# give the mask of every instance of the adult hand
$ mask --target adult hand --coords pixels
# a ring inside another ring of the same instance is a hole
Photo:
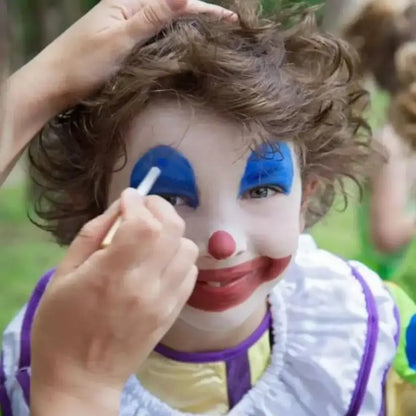
[[[198,0],[103,0],[40,54],[37,60],[46,70],[54,69],[62,87],[69,99],[69,103],[73,103],[89,94],[119,68],[119,66],[134,46],[142,43],[158,32],[167,24],[174,19],[184,15],[202,13],[225,18],[234,18],[234,14],[216,5],[208,4]]]
[[[183,237],[184,223],[169,203],[159,197],[141,198],[135,190],[128,189],[120,200],[102,215],[86,225],[70,247],[65,258],[49,284],[36,314],[32,334],[32,400],[31,407],[33,416],[86,414],[117,415],[121,391],[128,377],[133,374],[174,322],[192,292],[197,274],[195,262],[199,253],[196,245]],[[123,216],[123,220],[110,246],[101,250],[101,242],[116,218],[120,205]]]
[[[8,121],[11,133],[2,139],[8,138],[8,145],[0,146],[0,184],[15,163],[17,157],[27,144],[52,117],[86,97],[96,89],[107,79],[118,70],[124,59],[136,45],[140,45],[171,21],[185,15],[203,13],[235,21],[236,15],[221,7],[196,0],[103,0],[71,27],[30,62],[10,77],[8,81],[7,101]]]

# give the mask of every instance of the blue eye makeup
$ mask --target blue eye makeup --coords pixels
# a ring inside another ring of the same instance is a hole
[[[244,195],[256,188],[269,187],[278,189],[284,194],[289,194],[292,188],[294,175],[294,169],[292,156],[289,145],[284,142],[279,142],[277,148],[269,144],[263,144],[258,148],[257,152],[252,152],[247,161],[246,168],[240,183],[239,195],[240,199]]]
[[[181,153],[169,146],[159,146],[149,150],[138,160],[133,169],[130,178],[130,187],[137,187],[143,179],[151,167],[156,166],[161,168],[161,174],[152,189],[150,193],[154,195],[159,195],[165,197],[169,200],[178,199],[185,200],[187,205],[196,208],[199,204],[199,198],[193,169],[190,163]]]

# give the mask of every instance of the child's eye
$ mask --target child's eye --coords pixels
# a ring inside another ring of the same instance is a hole
[[[255,199],[268,198],[277,194],[283,192],[282,189],[276,186],[258,186],[260,187],[253,188],[242,195],[243,200],[244,199]]]
[[[177,195],[165,195],[161,194],[163,195],[158,195],[163,198],[173,205],[174,206],[181,206],[190,205],[190,204],[187,198],[184,198]]]

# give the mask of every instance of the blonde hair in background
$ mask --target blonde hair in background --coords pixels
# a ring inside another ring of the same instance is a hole
[[[325,10],[323,22],[323,26],[324,30],[337,35],[340,36],[346,31],[348,27],[353,25],[361,16],[365,12],[367,8],[375,8],[387,14],[397,14],[401,13],[410,5],[412,0],[326,0],[325,5]]]
[[[399,91],[392,98],[389,114],[392,124],[396,130],[410,145],[416,151],[416,40],[414,41],[405,43],[396,53],[395,62],[397,74],[400,84]]]

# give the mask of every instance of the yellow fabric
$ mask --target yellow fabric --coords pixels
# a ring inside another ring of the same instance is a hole
[[[216,416],[226,415],[229,411],[225,362],[199,363],[187,363],[175,361],[165,357],[154,351],[139,370],[138,377],[144,388],[174,409],[185,412]],[[249,362],[250,366],[251,383],[252,387],[264,372],[270,361],[271,354],[268,330],[248,351]]]
[[[416,416],[416,386],[408,383],[398,376],[394,369],[391,369],[388,375],[386,387],[386,416]]]
[[[226,385],[226,368],[224,362],[200,364],[179,362],[166,358],[154,351],[144,364],[139,372],[138,377],[143,386],[155,396],[173,408],[181,411],[211,415],[223,415],[227,413],[229,409]]]
[[[251,347],[248,352],[250,368],[250,373],[251,383],[252,387],[259,379],[263,374],[270,363],[271,355],[271,349],[270,344],[269,333],[267,332],[260,338],[258,342]]]

